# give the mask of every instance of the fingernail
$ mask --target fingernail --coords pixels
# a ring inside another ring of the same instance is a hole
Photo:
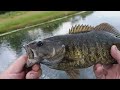
[[[116,53],[120,53],[120,52],[117,47],[117,46],[114,45],[114,50],[115,48]]]
[[[97,71],[102,69],[104,67],[100,66],[96,69]]]
[[[99,67],[103,66],[101,64],[97,64],[95,68],[96,71],[97,69],[98,71]]]
[[[116,51],[118,51],[117,47],[116,46],[115,44],[114,46],[113,46]]]
[[[99,65],[96,70],[96,71],[100,71],[104,69],[103,65]]]
[[[38,71],[40,70],[40,66],[36,64],[32,67],[33,70],[37,72]]]

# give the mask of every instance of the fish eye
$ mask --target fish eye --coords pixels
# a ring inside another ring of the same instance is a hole
[[[37,44],[38,47],[39,45],[39,47],[43,45],[43,44],[40,40]]]

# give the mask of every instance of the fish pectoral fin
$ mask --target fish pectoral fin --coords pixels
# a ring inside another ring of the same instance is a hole
[[[70,78],[71,79],[79,79],[80,77],[80,71],[78,70],[69,70],[65,71]]]

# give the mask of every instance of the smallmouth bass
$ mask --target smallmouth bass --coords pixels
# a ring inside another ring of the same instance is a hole
[[[83,68],[87,68],[98,63],[104,64],[104,65],[116,63],[116,62],[112,56],[110,54],[110,50],[112,45],[116,45],[120,50],[120,37],[119,39],[120,34],[113,26],[107,23],[101,23],[95,27],[87,25],[81,25],[75,26],[70,29],[68,34],[64,35],[60,35],[51,37],[44,39],[41,41],[33,41],[24,46],[24,47],[29,58],[27,63],[27,67],[30,67],[36,63],[40,63],[45,65],[53,69],[66,71],[67,74],[72,78],[78,78],[79,76],[79,69]]]

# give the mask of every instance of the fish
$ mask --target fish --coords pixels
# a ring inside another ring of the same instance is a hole
[[[116,45],[120,50],[120,33],[115,27],[108,23],[103,22],[95,26],[87,25],[78,25],[72,26],[72,27],[67,34],[63,35],[58,35],[49,37],[39,41],[33,41],[28,43],[24,45],[24,47],[28,56],[28,60],[26,64],[26,67],[30,67],[37,63],[40,64],[42,64],[48,66],[49,68],[58,70],[65,71],[70,78],[71,79],[79,79],[80,77],[80,69],[87,68],[98,63],[105,65],[113,64],[117,63],[112,56],[111,57],[110,50],[112,45]]]

